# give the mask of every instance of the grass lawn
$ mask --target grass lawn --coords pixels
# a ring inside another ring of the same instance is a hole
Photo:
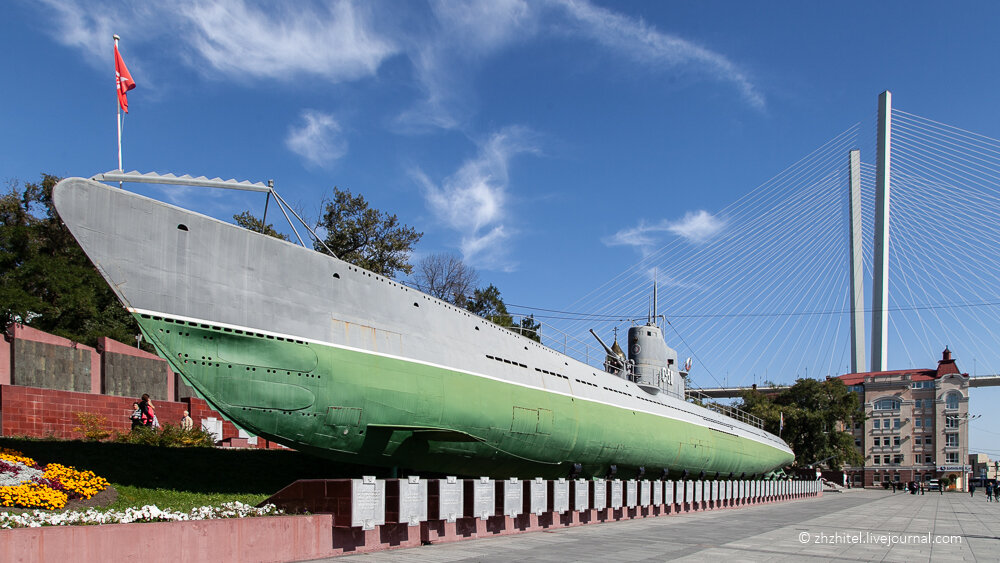
[[[117,500],[109,505],[98,507],[101,511],[105,509],[121,511],[131,507],[140,507],[146,505],[154,505],[161,509],[169,509],[182,512],[187,512],[194,508],[205,506],[217,506],[226,502],[238,501],[250,505],[256,505],[264,501],[269,495],[265,494],[243,493],[207,493],[155,488],[144,488],[116,483],[112,483],[118,494]]]

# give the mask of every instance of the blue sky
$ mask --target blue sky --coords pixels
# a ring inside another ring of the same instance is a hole
[[[46,0],[3,3],[0,27],[6,87],[0,90],[0,180],[34,181],[42,173],[87,176],[117,167],[111,34],[121,35],[120,50],[139,87],[131,92],[124,142],[125,169],[276,181],[278,192],[309,216],[318,216],[321,199],[335,186],[352,190],[425,233],[416,254],[457,252],[478,269],[483,282],[497,285],[509,303],[562,309],[640,260],[644,247],[712,235],[714,215],[839,133],[860,122],[871,127],[879,91],[892,89],[896,107],[995,138],[1000,136],[996,23],[1000,4],[973,1],[951,10],[930,2],[629,2],[544,1],[434,2],[206,2],[134,3]],[[145,188],[152,195],[225,219],[246,208],[261,213],[263,197]],[[1000,435],[973,432],[973,446],[1000,451]],[[972,412],[993,401],[1000,393],[974,390]],[[932,367],[941,350],[934,347],[919,367]],[[771,375],[771,379],[788,382],[795,374]]]

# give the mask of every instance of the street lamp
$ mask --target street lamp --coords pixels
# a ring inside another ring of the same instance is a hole
[[[972,469],[970,464],[970,471],[965,471],[966,464],[968,461],[968,431],[965,439],[960,441],[959,450],[960,454],[959,459],[961,466],[961,473],[965,476],[966,492],[970,481],[971,469]],[[957,420],[955,428],[964,423],[980,418],[981,414],[970,415],[970,413],[965,413],[958,415],[946,415],[946,420]]]

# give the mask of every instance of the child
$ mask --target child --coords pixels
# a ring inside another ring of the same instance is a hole
[[[142,420],[142,413],[139,407],[139,403],[135,402],[133,404],[133,410],[130,415],[131,425],[131,429],[135,429],[143,425]]]

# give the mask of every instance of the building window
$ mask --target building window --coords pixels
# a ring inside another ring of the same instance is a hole
[[[932,436],[928,435],[924,437],[924,445],[927,446],[932,446],[933,444]]]
[[[895,436],[893,439],[893,446],[898,447],[900,446],[900,442],[901,440],[899,436]]]
[[[876,447],[880,447],[881,445],[881,438],[877,437],[874,437],[873,440],[873,446]]]
[[[916,464],[920,464],[921,462],[921,457],[920,455],[916,455],[914,459],[914,463]]]
[[[904,456],[901,454],[897,454],[899,455],[895,455],[893,459],[893,463],[898,465],[902,464]]]
[[[922,445],[922,436],[915,436],[914,441],[915,439],[915,445],[919,446]]]
[[[917,399],[915,400],[914,409],[917,410],[922,408],[922,401],[921,399]]]
[[[946,434],[946,447],[959,447],[959,434]]]
[[[894,418],[893,421],[893,428],[897,430],[901,428],[901,420],[898,418]]]
[[[873,482],[876,483],[880,483],[881,481],[881,477],[878,473],[874,473],[873,476]]]
[[[946,409],[958,409],[959,401],[963,397],[961,393],[953,391],[947,394],[946,399]]]
[[[873,408],[876,410],[900,410],[900,401],[896,399],[886,398],[875,401]]]
[[[932,430],[933,424],[933,419],[929,417],[925,418],[924,419],[924,428],[928,430]]]
[[[873,419],[873,429],[880,429],[880,427],[881,419],[875,418],[877,419]]]
[[[854,392],[859,393],[859,394],[863,393],[863,385],[851,385],[853,386],[848,386],[848,390]]]
[[[946,463],[951,464],[956,464],[959,462],[958,457],[958,453],[956,452],[948,452],[950,453],[946,453]]]
[[[893,475],[893,480],[898,483],[899,481],[900,483],[900,475],[898,472]]]
[[[934,383],[933,379],[928,381],[920,381],[911,383],[911,388],[916,389],[934,388]]]
[[[860,438],[855,438],[855,443],[856,447],[861,448],[862,446],[862,442]]]
[[[959,419],[955,416],[949,416],[945,418],[946,422],[945,428],[952,429],[958,428],[959,424]]]
[[[892,457],[889,455],[884,455],[884,457],[883,461],[885,465],[890,465]]]
[[[915,427],[917,428],[921,428],[922,426],[922,419],[920,418],[916,418],[915,421]]]
[[[933,455],[928,454],[924,456],[924,463],[927,464],[932,464],[934,463],[933,459]]]

